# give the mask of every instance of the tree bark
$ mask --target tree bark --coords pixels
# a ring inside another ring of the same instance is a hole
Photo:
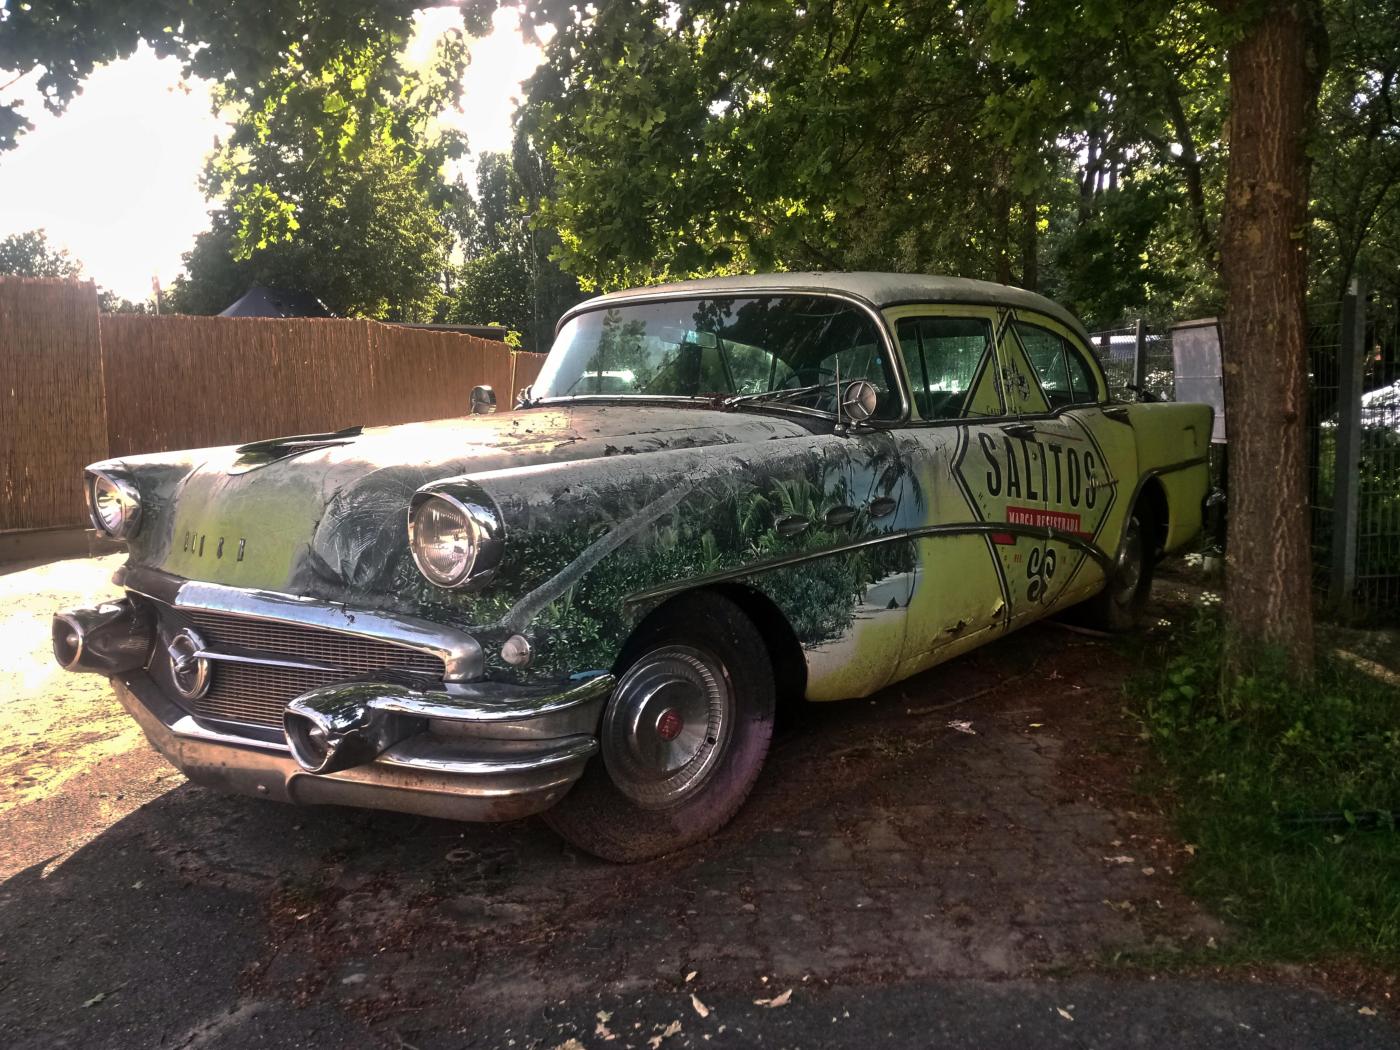
[[[1222,271],[1225,287],[1224,372],[1230,463],[1226,596],[1227,676],[1243,673],[1265,652],[1282,652],[1294,674],[1308,676],[1313,662],[1313,625],[1306,474],[1307,364],[1305,224],[1307,217],[1307,162],[1305,146],[1320,83],[1321,19],[1316,0],[1279,0],[1265,5],[1247,5],[1251,20],[1230,50],[1230,152],[1221,241]]]
[[[1028,290],[1039,291],[1038,246],[1038,204],[1034,195],[1027,195],[1021,202],[1021,247],[1022,277],[1021,286]]]

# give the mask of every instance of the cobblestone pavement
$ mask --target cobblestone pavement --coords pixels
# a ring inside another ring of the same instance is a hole
[[[1122,955],[1168,952],[1228,936],[1180,893],[1173,873],[1185,854],[1130,789],[1139,753],[1132,725],[1119,709],[1133,644],[1112,644],[1051,625],[1036,627],[867,700],[787,711],[761,781],[734,824],[713,840],[676,857],[625,868],[572,852],[537,821],[480,827],[365,811],[295,808],[215,795],[187,784],[139,742],[123,738],[109,701],[40,674],[41,701],[98,726],[96,739],[55,752],[68,771],[56,779],[32,737],[21,757],[6,743],[0,900],[0,1043],[12,1046],[340,1045],[353,1039],[392,1045],[565,1046],[538,1011],[549,1003],[660,996],[752,1002],[791,988],[828,995],[941,982],[1035,980],[1102,967]],[[581,1028],[582,1045],[648,1045],[663,1023],[607,1039]],[[5,741],[18,734],[23,705],[0,704]],[[44,639],[31,629],[15,658],[43,660]],[[501,1018],[536,1018],[539,1030],[510,1029]],[[0,594],[24,583],[0,576]],[[455,1031],[463,1042],[426,1039]]]

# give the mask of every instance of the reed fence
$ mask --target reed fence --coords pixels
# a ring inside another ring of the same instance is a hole
[[[279,319],[99,314],[95,287],[89,282],[0,277],[0,527],[0,531],[74,525],[86,521],[79,479],[83,465],[108,457],[228,444],[283,434],[333,430],[352,425],[388,425],[464,414],[474,385],[491,384],[504,406],[537,376],[543,357],[469,335],[343,319]]]

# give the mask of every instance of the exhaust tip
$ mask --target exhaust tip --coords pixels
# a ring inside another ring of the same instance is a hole
[[[285,710],[283,720],[285,735],[293,757],[304,771],[316,774],[329,774],[371,762],[404,737],[422,729],[422,721],[375,709],[370,703],[380,690],[373,684],[343,683],[314,690],[290,702]]]
[[[66,670],[74,670],[82,658],[85,636],[85,631],[77,619],[66,613],[59,613],[54,615],[51,626],[53,654],[57,662]]]
[[[129,598],[122,598],[93,607],[77,607],[55,612],[51,626],[52,648],[55,659],[65,670],[117,675],[146,666],[154,643],[154,623],[149,608],[135,605]]]
[[[335,764],[339,749],[331,736],[331,730],[325,719],[312,711],[294,711],[289,709],[284,715],[284,729],[292,755],[301,767],[309,772],[319,774],[332,772],[339,768],[347,768]]]

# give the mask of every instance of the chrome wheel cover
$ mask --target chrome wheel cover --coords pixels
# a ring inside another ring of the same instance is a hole
[[[600,742],[604,763],[615,786],[633,802],[650,810],[676,805],[698,792],[711,776],[728,745],[735,716],[734,688],[722,661],[708,652],[682,645],[665,645],[644,654],[622,677],[604,714]]]

